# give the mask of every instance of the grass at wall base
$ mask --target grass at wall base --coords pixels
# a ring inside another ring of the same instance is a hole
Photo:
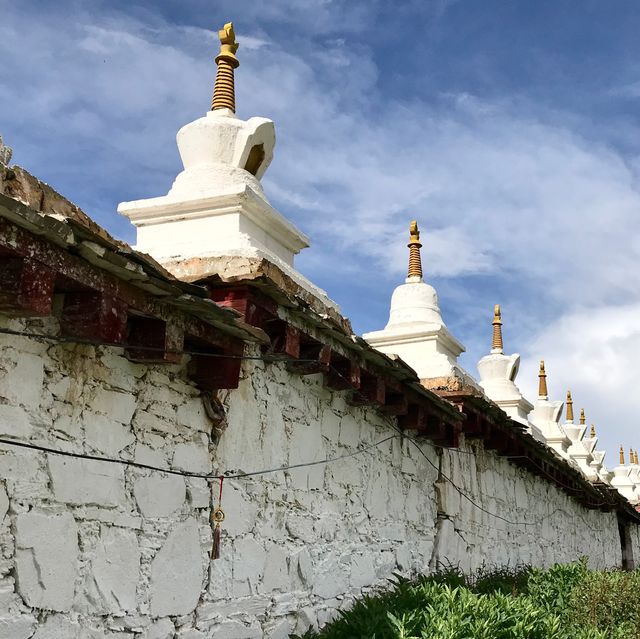
[[[310,630],[299,639],[640,639],[640,571],[591,571],[584,560],[570,565],[558,565],[546,570],[521,567],[514,569],[482,569],[472,576],[465,576],[458,570],[450,567],[436,574],[414,580],[395,577],[388,591],[360,598],[350,610],[340,612],[339,618],[319,631]]]

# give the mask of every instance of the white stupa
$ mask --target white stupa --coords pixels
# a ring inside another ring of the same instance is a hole
[[[550,401],[549,398],[547,384],[547,378],[544,361],[540,361],[538,398],[533,409],[529,415],[529,419],[533,426],[541,435],[545,443],[563,458],[568,459],[567,450],[571,442],[570,441],[559,422],[563,406],[563,401]]]
[[[589,464],[600,481],[608,483],[609,481],[609,472],[604,465],[604,459],[606,455],[605,451],[596,450],[598,439],[595,427],[592,423],[589,437],[583,438],[583,443],[591,455],[591,461]]]
[[[527,417],[534,407],[522,394],[515,382],[519,370],[520,360],[520,354],[505,355],[503,347],[502,324],[500,305],[496,305],[494,309],[492,348],[490,354],[483,357],[477,365],[480,376],[480,384],[486,395],[506,412],[512,419],[525,425],[532,431]]]
[[[630,448],[629,455],[630,461],[629,466],[630,470],[629,475],[629,479],[633,482],[637,498],[640,499],[640,464],[637,456],[637,452]]]
[[[203,259],[224,256],[238,256],[244,258],[266,258],[320,298],[327,296],[294,270],[294,256],[309,244],[308,238],[268,203],[260,181],[272,161],[275,143],[275,127],[271,120],[257,116],[244,121],[235,116],[234,70],[240,65],[235,55],[238,48],[232,24],[228,23],[219,33],[221,44],[220,52],[216,59],[218,67],[211,109],[206,115],[182,127],[177,134],[177,143],[184,169],[176,178],[166,196],[120,203],[118,211],[130,219],[137,228],[137,249],[151,255],[172,271],[175,265],[197,258]]]
[[[630,477],[631,467],[625,465],[624,456],[624,450],[622,446],[620,446],[620,464],[613,469],[613,473],[614,475],[610,482],[612,486],[616,488],[618,492],[634,504],[638,502],[638,493],[635,487],[634,481]]]
[[[568,391],[566,405],[566,420],[563,426],[565,432],[571,443],[567,451],[568,456],[590,480],[595,480],[599,479],[597,474],[591,466],[592,459],[591,452],[585,444],[583,437],[586,431],[586,420],[583,408],[581,411],[579,425],[575,425],[574,421],[573,404],[570,390]]]
[[[392,296],[389,321],[383,330],[367,333],[362,336],[373,347],[384,353],[397,355],[413,368],[421,380],[436,378],[456,378],[464,384],[477,385],[472,379],[457,363],[458,356],[465,350],[463,345],[449,332],[442,318],[436,291],[433,287],[423,281],[420,251],[421,246],[418,226],[416,221],[412,221],[410,227],[410,240],[408,246],[410,250],[408,275],[404,283],[395,289]]]

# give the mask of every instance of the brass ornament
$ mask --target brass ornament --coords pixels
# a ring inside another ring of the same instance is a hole
[[[415,277],[422,278],[423,276],[421,261],[420,249],[422,245],[420,242],[420,234],[417,222],[418,221],[414,220],[410,222],[410,239],[408,245],[407,245],[410,250],[409,260],[408,277]]]
[[[502,324],[501,315],[501,309],[499,304],[494,305],[494,317],[492,323],[493,327],[492,350],[496,350],[502,352],[503,350]]]
[[[540,360],[539,377],[539,391],[538,393],[540,397],[548,397],[547,378],[544,360]]]
[[[211,110],[214,110],[226,108],[235,113],[235,98],[234,69],[239,66],[239,62],[235,54],[237,52],[239,45],[235,40],[235,33],[233,27],[233,23],[229,22],[224,25],[223,29],[219,30],[220,47],[220,51],[215,60],[217,67],[217,72],[211,106]]]

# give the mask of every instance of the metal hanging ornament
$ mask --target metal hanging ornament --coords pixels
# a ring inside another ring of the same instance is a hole
[[[212,509],[211,516],[211,523],[213,527],[213,536],[212,559],[217,559],[220,557],[221,543],[221,524],[225,518],[225,514],[221,506],[221,502],[224,476],[219,476],[219,492],[218,505]]]

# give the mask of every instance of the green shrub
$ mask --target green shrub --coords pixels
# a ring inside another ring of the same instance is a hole
[[[340,611],[338,619],[318,632],[308,631],[301,639],[623,639],[640,638],[636,628],[640,628],[640,572],[626,573],[616,571],[598,572],[589,571],[583,561],[574,564],[557,566],[545,571],[524,566],[489,570],[485,566],[471,576],[465,576],[459,569],[449,566],[438,573],[411,581],[396,576],[390,589],[378,595],[361,597],[349,611]]]

